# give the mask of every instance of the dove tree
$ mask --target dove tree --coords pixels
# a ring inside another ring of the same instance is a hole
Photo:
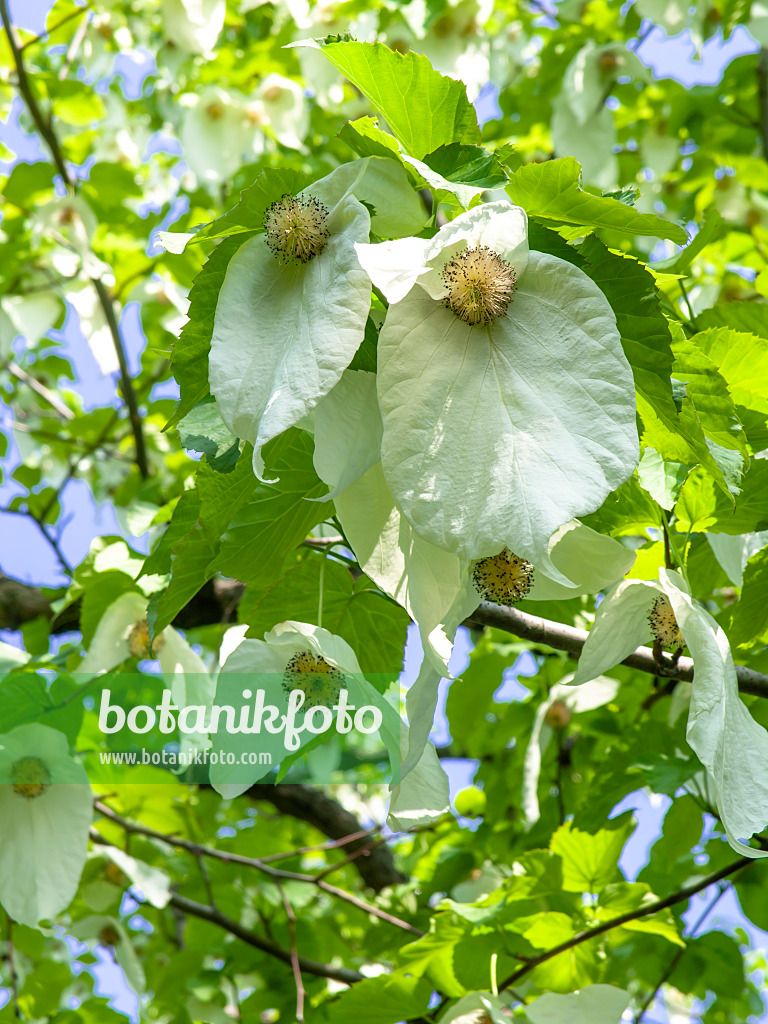
[[[334,1022],[436,1024],[487,1022],[751,1021],[764,1016],[768,780],[768,13],[764,4],[449,0],[426,3],[194,0],[56,0],[42,18],[3,0],[0,376],[4,405],[0,525],[0,1021]],[[676,78],[659,71],[672,51]]]

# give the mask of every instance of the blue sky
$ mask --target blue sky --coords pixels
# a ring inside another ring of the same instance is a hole
[[[755,51],[758,47],[745,30],[739,28],[726,43],[717,36],[704,43],[698,60],[688,32],[669,40],[659,28],[650,32],[636,52],[657,77],[672,77],[686,85],[716,85],[725,67],[735,56]],[[53,585],[65,582],[54,556],[32,523],[20,517],[0,513],[0,524],[5,542],[0,557],[0,571],[30,583]],[[86,485],[76,480],[68,485],[62,498],[63,518],[67,523],[61,533],[61,547],[67,559],[75,565],[85,557],[94,536],[122,532],[111,505],[96,506]],[[64,352],[72,361],[77,378],[73,386],[88,407],[117,402],[116,378],[103,376],[71,311],[61,331],[50,335],[64,344]],[[621,865],[627,877],[633,880],[647,859],[648,851],[657,836],[669,801],[637,791],[615,808],[614,815],[632,807],[640,824],[622,854]],[[114,1007],[135,1018],[138,1004],[135,995],[126,988],[120,971],[105,952],[94,972],[100,993],[112,997]],[[704,930],[718,928],[731,934],[736,926],[745,928],[754,947],[768,948],[768,936],[746,922],[732,891],[721,900]],[[33,161],[43,156],[36,138],[26,137],[17,124],[19,104],[15,103],[9,123],[0,127],[0,137],[17,155],[17,161]],[[11,17],[17,26],[37,33],[43,30],[50,0],[10,0]],[[124,309],[123,321],[129,360],[135,370],[145,341],[136,305]],[[516,672],[523,678],[536,670],[531,658],[524,656],[497,691],[496,700],[512,700],[528,692],[516,679]],[[477,767],[475,761],[445,761],[451,782],[452,795],[470,783]],[[149,65],[123,60],[116,68],[122,75],[124,88],[134,96]],[[0,505],[5,505],[19,490],[8,477],[20,460],[14,443],[3,463],[6,481],[0,488]],[[414,680],[421,654],[417,631],[410,630],[403,681],[408,685]],[[444,710],[448,682],[442,681],[434,737],[436,743],[447,743],[450,738]],[[461,630],[451,668],[459,674],[469,651],[468,634]],[[477,105],[481,121],[493,116],[496,108],[493,88],[484,91]],[[686,922],[694,921],[713,894],[707,891],[695,899],[686,915]],[[7,434],[12,417],[9,409],[0,405],[0,425]],[[0,637],[18,642],[18,636],[0,631]],[[664,1020],[663,1010],[653,1011],[655,1020]]]

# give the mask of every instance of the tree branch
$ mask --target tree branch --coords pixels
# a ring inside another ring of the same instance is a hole
[[[768,48],[762,47],[758,56],[757,76],[759,111],[759,125],[762,138],[762,144],[764,159],[768,162]]]
[[[95,800],[94,807],[101,815],[119,826],[128,834],[139,834],[187,851],[197,857],[207,857],[229,863],[236,863],[259,871],[277,883],[283,881],[293,881],[311,884],[326,893],[349,903],[362,911],[419,937],[423,936],[423,932],[411,925],[350,893],[324,881],[321,875],[294,872],[276,868],[257,858],[248,857],[199,844],[189,840],[163,833],[123,818],[101,801]],[[320,798],[321,794],[315,793],[316,798]],[[97,841],[107,842],[100,837]]]
[[[182,912],[214,924],[238,938],[247,944],[291,966],[293,957],[290,952],[246,929],[237,922],[217,909],[191,900],[176,893],[172,893],[169,904]],[[298,965],[303,973],[335,980],[350,985],[363,980],[364,976],[357,971],[350,969],[308,959],[297,956]]]
[[[471,625],[488,626],[502,630],[524,639],[566,652],[578,659],[589,632],[568,625],[547,620],[510,607],[503,607],[483,601],[467,621]],[[679,681],[691,681],[694,675],[693,660],[682,656],[674,665],[671,660],[660,666],[649,647],[640,646],[621,663],[647,673]],[[736,671],[739,689],[742,693],[768,698],[768,676],[756,672],[744,666],[736,665]]]
[[[617,916],[594,927],[581,932],[555,947],[529,959],[524,965],[502,982],[499,986],[499,991],[506,989],[540,965],[556,956],[606,932],[635,920],[650,916],[677,904],[683,902],[722,879],[757,862],[753,859],[742,857],[698,882],[655,902]]]
[[[69,171],[56,135],[51,126],[50,120],[43,115],[25,69],[22,52],[10,19],[7,0],[0,0],[0,15],[12,53],[17,74],[19,90],[37,129],[50,151],[58,171],[67,187],[74,192],[77,184],[75,177]],[[101,278],[91,278],[108,325],[118,359],[121,381],[121,389],[128,411],[136,449],[136,462],[143,479],[149,475],[142,427],[132,383],[112,301]]]

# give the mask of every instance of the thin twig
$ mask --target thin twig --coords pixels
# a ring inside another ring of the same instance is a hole
[[[72,11],[41,33],[28,40],[18,47],[21,54],[28,48],[35,45],[54,32],[75,18],[79,17],[93,10],[92,4],[88,3],[82,7]]]
[[[503,981],[499,987],[500,991],[505,990],[546,961],[581,944],[609,931],[641,918],[650,916],[688,899],[724,878],[755,863],[753,859],[742,857],[695,884],[682,889],[662,899],[617,916],[594,927],[583,931],[554,947],[534,957],[527,959],[524,965]]]
[[[59,398],[44,385],[19,366],[14,360],[6,364],[9,372],[33,390],[42,398],[64,419],[70,421],[76,416]]]
[[[292,963],[291,953],[251,932],[236,921],[215,908],[200,904],[186,898],[177,893],[172,893],[169,904],[182,912],[214,924],[240,939],[247,944],[289,965]],[[336,980],[349,985],[363,980],[364,976],[355,970],[299,957],[298,961],[302,972],[316,976]]]
[[[296,881],[315,885],[319,889],[356,907],[360,910],[419,937],[424,936],[423,932],[406,922],[366,902],[352,894],[328,883],[314,874],[285,871],[271,866],[262,860],[220,850],[202,845],[189,840],[163,833],[123,818],[97,799],[93,805],[99,813],[121,827],[125,831],[130,834],[140,834],[186,850],[196,856],[206,856],[226,862],[237,864],[257,870],[268,876],[274,881]]]
[[[19,90],[35,125],[50,151],[57,169],[65,184],[74,192],[77,181],[68,168],[58,141],[49,119],[44,116],[29,82],[18,40],[10,19],[7,0],[0,0],[0,15],[11,49],[17,74]],[[148,475],[148,466],[141,422],[123,345],[117,322],[113,303],[101,278],[91,278],[108,325],[120,366],[121,389],[129,414],[136,450],[136,461],[140,474],[145,479]]]
[[[121,390],[128,410],[136,451],[136,463],[142,478],[146,479],[149,473],[141,419],[124,348],[112,301],[101,278],[91,278],[92,283],[96,291],[106,319],[118,360],[120,372]]]
[[[304,1018],[304,1005],[306,992],[304,986],[301,971],[300,959],[298,953],[296,939],[296,915],[282,885],[278,881],[276,884],[282,900],[288,922],[290,953],[296,988],[296,1017],[299,1024],[303,1024]]]
[[[329,840],[324,843],[312,846],[302,847],[290,851],[268,855],[260,858],[263,863],[267,863],[281,859],[285,859],[308,853],[330,850],[343,846],[347,844],[374,834],[381,830],[381,826],[375,826],[373,828],[356,832],[337,840]]]
[[[641,1020],[652,1003],[657,993],[670,978],[688,947],[684,946],[678,949],[672,958],[659,981],[640,1008],[634,1018],[634,1024],[640,1024]],[[729,883],[720,888],[717,893],[704,910],[691,929],[688,938],[693,938],[698,930],[732,883]]]

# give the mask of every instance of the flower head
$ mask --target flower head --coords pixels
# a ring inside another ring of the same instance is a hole
[[[303,419],[337,383],[363,340],[371,299],[371,282],[358,260],[354,244],[368,240],[371,229],[384,236],[404,230],[420,230],[425,218],[402,166],[389,159],[371,157],[342,165],[295,196],[282,195],[267,209],[263,232],[245,241],[230,259],[216,305],[209,363],[210,386],[223,420],[236,436],[254,444],[254,472],[263,479],[264,467],[261,451],[266,443]]]
[[[660,569],[658,582],[626,580],[616,585],[597,609],[595,620],[581,654],[573,684],[585,683],[625,659],[636,647],[650,639],[649,606],[655,610],[666,637],[679,647],[684,643],[690,651],[694,667],[686,737],[716,787],[718,811],[730,845],[746,857],[762,857],[768,854],[740,843],[768,825],[768,732],[754,720],[739,696],[736,672],[727,637],[715,620],[692,599],[683,578],[675,571]],[[658,604],[660,597],[667,605]]]
[[[489,325],[505,312],[514,292],[516,277],[514,268],[486,245],[473,248],[467,248],[460,252],[447,263],[440,274],[447,290],[445,305],[463,321],[471,325]]]
[[[26,756],[21,758],[12,764],[9,773],[14,793],[29,799],[34,799],[41,796],[49,787],[51,783],[51,777],[50,772],[44,761],[37,757]]]
[[[527,595],[533,584],[534,566],[530,563],[504,548],[499,554],[481,559],[475,563],[472,572],[472,578],[476,589],[484,599],[500,605],[511,605],[521,600]]]
[[[337,699],[339,691],[344,686],[344,674],[323,657],[307,649],[293,655],[286,664],[283,688],[289,695],[293,689],[301,689],[305,695],[304,707],[329,706]]]
[[[267,244],[269,248],[281,263],[306,263],[320,254],[325,247],[329,234],[327,226],[329,209],[313,197],[297,198],[285,194],[268,208],[264,225]]]
[[[567,586],[568,578],[553,571],[548,552],[550,537],[562,525],[599,507],[609,492],[629,478],[639,458],[634,381],[622,347],[613,312],[603,293],[581,269],[551,255],[529,251],[525,212],[504,200],[475,206],[439,230],[432,239],[413,238],[356,247],[362,264],[390,303],[377,348],[377,389],[383,421],[382,466],[393,499],[422,538],[471,562],[505,547]]]
[[[652,633],[657,641],[664,647],[675,649],[682,649],[686,644],[678,626],[673,609],[666,595],[660,594],[653,602],[648,618]]]

